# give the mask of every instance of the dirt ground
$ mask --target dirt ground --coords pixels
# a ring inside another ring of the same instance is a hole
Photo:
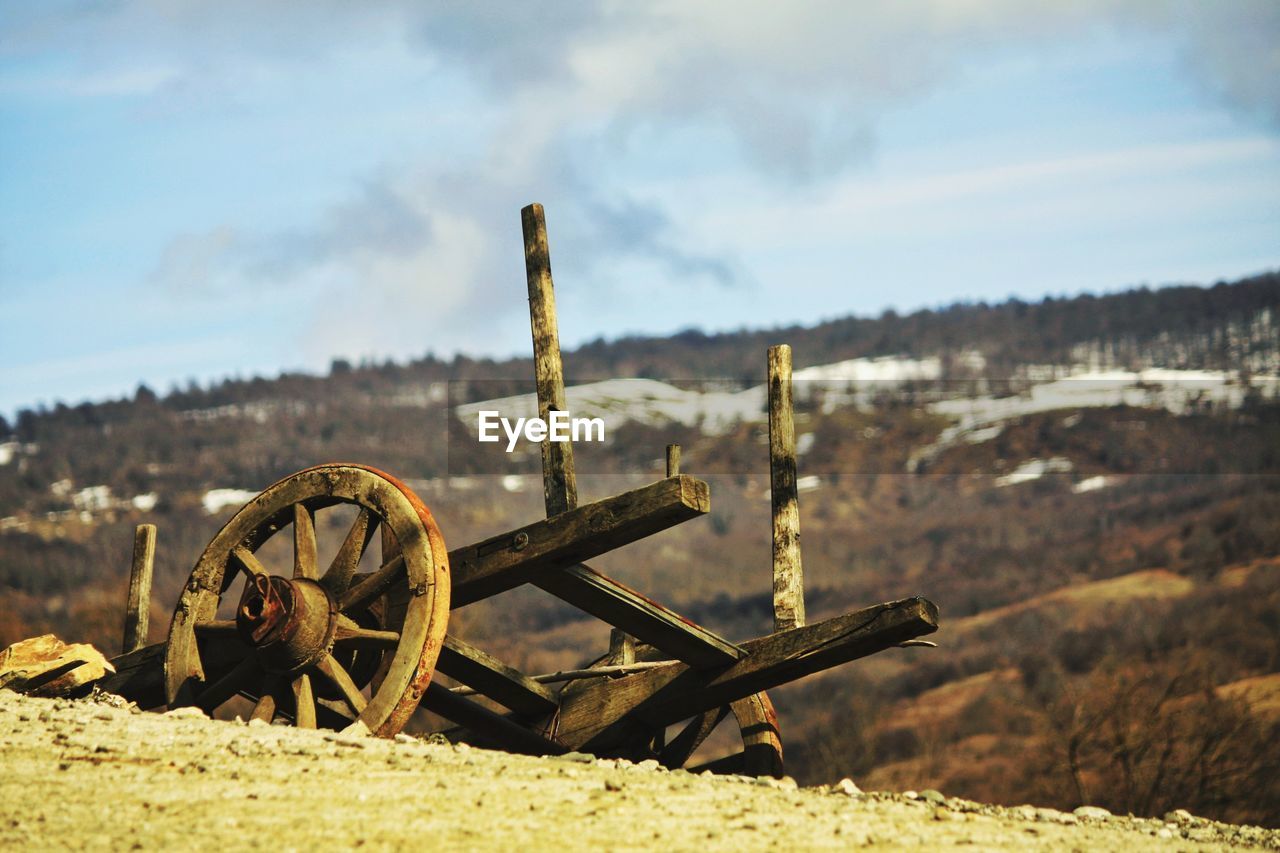
[[[7,849],[347,849],[541,850],[546,849],[715,850],[961,847],[979,850],[1214,850],[1237,846],[1280,848],[1280,832],[1210,823],[1178,812],[1166,822],[1022,807],[996,808],[925,792],[852,794],[838,787],[796,789],[794,781],[702,776],[575,754],[559,758],[532,758],[401,737],[394,739],[210,721],[191,708],[164,715],[138,712],[114,697],[81,701],[35,699],[0,690],[0,847]]]

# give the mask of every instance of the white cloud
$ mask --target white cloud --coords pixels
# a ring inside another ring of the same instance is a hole
[[[702,291],[748,280],[736,253],[788,232],[812,241],[849,217],[880,218],[1032,184],[1148,168],[1176,160],[1188,167],[1223,154],[1219,148],[1136,149],[932,175],[879,187],[853,180],[848,169],[875,151],[877,124],[885,113],[942,89],[993,54],[1087,39],[1098,33],[1154,33],[1178,40],[1204,87],[1247,113],[1280,117],[1280,4],[1265,0],[1217,4],[1152,0],[1078,0],[1072,3],[1031,4],[1017,0],[922,0],[876,5],[835,0],[745,4],[728,0],[530,4],[415,3],[208,3],[137,0],[93,7],[31,6],[8,12],[0,58],[61,58],[48,78],[80,97],[128,94],[205,113],[224,103],[256,102],[267,113],[304,78],[341,88],[348,69],[390,56],[389,76],[448,74],[466,78],[487,130],[457,157],[427,146],[399,156],[311,222],[260,230],[234,220],[174,237],[157,263],[155,279],[182,293],[222,294],[271,288],[303,291],[317,308],[301,347],[378,354],[496,348],[483,338],[522,313],[510,290],[521,278],[515,210],[536,199],[552,209],[556,265],[608,293],[624,270],[638,278],[672,277]],[[729,165],[735,191],[758,202],[753,210],[733,211],[711,195],[701,222],[674,201],[698,187],[624,186],[614,166],[633,157],[634,147],[684,134],[697,141],[677,154]],[[438,339],[394,318],[429,316]],[[741,231],[710,225],[736,216],[753,225]]]

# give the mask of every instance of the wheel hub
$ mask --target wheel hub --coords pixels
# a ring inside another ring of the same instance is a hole
[[[267,671],[286,673],[300,670],[316,662],[326,654],[332,645],[336,626],[338,608],[329,592],[318,583],[309,579],[283,577],[258,573],[247,584],[236,611],[237,632],[244,641],[255,648],[260,662]]]

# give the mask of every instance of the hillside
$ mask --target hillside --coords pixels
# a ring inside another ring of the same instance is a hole
[[[1280,813],[1280,738],[1270,681],[1280,670],[1280,369],[1280,274],[1207,288],[1188,287],[841,320],[810,328],[594,343],[565,356],[577,400],[613,419],[607,452],[582,445],[577,464],[584,501],[660,477],[663,444],[683,445],[685,471],[711,483],[713,512],[592,564],[736,641],[764,634],[770,625],[768,469],[760,385],[765,345],[788,340],[796,350],[805,574],[811,620],[914,594],[929,596],[943,611],[938,649],[897,649],[775,691],[790,773],[806,785],[847,777],[905,789],[933,787],[970,799],[1071,809],[1087,803],[1150,816],[1177,807],[1232,821],[1274,823]],[[114,402],[23,412],[0,444],[0,645],[49,631],[116,650],[133,524],[149,520],[160,528],[151,640],[162,639],[181,585],[207,542],[243,501],[281,476],[325,460],[371,463],[404,478],[434,512],[451,547],[478,540],[543,515],[536,454],[499,455],[497,469],[458,442],[468,431],[447,407],[526,393],[529,363],[426,359],[407,365],[336,365],[329,376],[237,381]],[[449,630],[529,673],[575,667],[607,645],[607,627],[536,590],[523,589],[453,612]],[[344,528],[321,518],[321,546],[334,548]]]
[[[1181,811],[1156,820],[1112,817],[1097,808],[1075,814],[1024,806],[1006,809],[930,792],[850,794],[838,787],[796,789],[794,781],[702,776],[575,754],[560,758],[533,758],[401,737],[392,742],[359,736],[210,721],[189,709],[169,715],[134,714],[109,704],[30,699],[0,690],[0,739],[7,771],[0,779],[0,841],[11,848],[70,847],[203,850],[427,847],[457,850],[530,849],[690,850],[902,848],[972,846],[982,850],[1155,850],[1184,839],[1199,850],[1280,849],[1280,832],[1214,823]]]

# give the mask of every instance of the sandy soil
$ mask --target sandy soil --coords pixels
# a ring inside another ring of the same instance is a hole
[[[215,722],[188,708],[162,716],[98,701],[40,700],[0,690],[0,847],[7,849],[348,849],[500,849],[722,850],[959,847],[981,850],[1215,850],[1237,845],[1280,848],[1280,832],[1210,823],[1182,813],[1164,821],[1069,814],[1026,806],[1006,809],[943,797],[936,792],[849,794],[837,788],[796,789],[794,781],[701,776],[585,756],[531,758],[400,737],[394,741],[285,727]]]

